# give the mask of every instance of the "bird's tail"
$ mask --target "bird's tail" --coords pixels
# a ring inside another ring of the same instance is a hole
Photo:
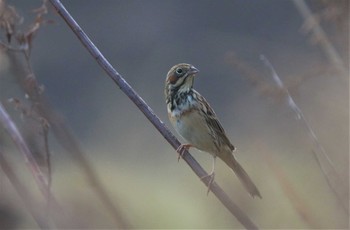
[[[241,182],[252,197],[257,196],[260,198],[262,198],[262,197],[259,191],[249,176],[243,168],[234,157],[232,154],[232,153],[228,154],[225,157],[220,158],[233,170]]]

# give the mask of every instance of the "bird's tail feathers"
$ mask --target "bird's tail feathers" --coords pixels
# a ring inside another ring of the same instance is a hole
[[[222,159],[235,173],[241,182],[252,197],[257,196],[260,198],[262,198],[262,197],[258,189],[249,176],[243,168],[234,157],[232,154],[230,154],[226,156],[228,157],[222,158]]]

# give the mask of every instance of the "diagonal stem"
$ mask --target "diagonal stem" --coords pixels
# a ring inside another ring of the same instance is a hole
[[[299,12],[305,20],[305,21],[309,21],[309,23],[313,25],[312,30],[311,28],[312,33],[316,36],[319,41],[318,43],[326,55],[329,60],[337,69],[340,73],[342,77],[348,78],[348,70],[335,48],[329,40],[326,34],[318,22],[317,22],[312,13],[305,0],[293,0],[293,2]]]
[[[73,31],[80,41],[94,58],[96,61],[108,75],[142,112],[174,149],[176,149],[180,146],[180,142],[176,138],[166,127],[163,122],[159,119],[153,111],[137,93],[112,66],[93,43],[77,23],[59,0],[49,0],[59,14]],[[237,219],[246,229],[259,229],[250,219],[227,195],[215,182],[211,184],[210,188],[213,193],[221,202]],[[195,159],[190,155],[188,151],[184,151],[183,158],[199,178],[202,178],[208,175]],[[208,187],[209,184],[209,178],[202,180]]]
[[[333,161],[329,157],[329,155],[324,148],[318,139],[316,135],[301,110],[297,105],[290,94],[288,90],[284,85],[282,81],[276,72],[274,68],[267,58],[263,55],[261,55],[261,59],[264,63],[270,70],[273,78],[279,88],[285,92],[285,94],[288,106],[295,112],[297,118],[304,126],[308,134],[311,139],[315,149],[312,153],[327,183],[333,192],[346,213],[349,213],[348,206],[345,201],[347,200],[347,189],[343,184],[340,176],[335,167]]]
[[[50,185],[45,177],[45,176],[28,146],[18,129],[16,125],[11,118],[0,101],[0,123],[5,129],[10,136],[17,147],[23,155],[26,163],[32,174],[35,180],[38,185],[40,191],[45,198],[49,197],[53,207],[55,211],[57,211],[62,215],[63,211],[61,207],[58,203],[55,197],[50,191]]]
[[[21,152],[24,156],[29,167],[41,191],[46,198],[49,191],[48,184],[43,172],[42,172],[33,155],[29,148],[25,142],[17,127],[6,111],[1,102],[0,103],[0,122],[10,136]]]
[[[40,215],[34,207],[33,198],[30,194],[29,192],[24,185],[20,182],[19,178],[15,172],[14,173],[13,168],[11,165],[4,156],[4,155],[0,150],[0,167],[22,200],[27,209],[41,230],[42,229],[49,229],[48,221]]]

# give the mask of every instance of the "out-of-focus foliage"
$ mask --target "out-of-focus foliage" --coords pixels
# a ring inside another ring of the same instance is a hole
[[[285,93],[276,87],[269,70],[258,57],[262,54],[268,58],[303,113],[333,163],[342,181],[341,186],[349,187],[349,97],[349,77],[340,74],[320,47],[312,33],[313,26],[301,17],[292,1],[269,0],[261,1],[232,0],[228,1],[184,0],[83,1],[64,1],[66,7],[107,58],[162,119],[168,125],[163,92],[166,71],[173,65],[180,62],[193,63],[200,71],[194,87],[205,96],[215,110],[232,141],[238,149],[236,156],[255,181],[263,196],[262,200],[250,199],[232,172],[217,161],[215,179],[260,228],[348,228],[348,216],[324,177],[312,153],[315,149],[308,133],[285,101]],[[1,48],[0,57],[0,99],[27,139],[28,143],[40,159],[44,146],[41,124],[30,111],[36,105],[23,89],[23,83],[17,80],[25,76],[27,84],[33,83],[40,95],[44,95],[52,108],[58,112],[72,130],[114,203],[121,207],[124,216],[135,228],[241,228],[241,226],[212,195],[206,196],[206,189],[183,161],[177,162],[177,154],[101,70],[47,2],[47,8],[39,8],[43,1],[1,1],[0,5]],[[49,144],[52,155],[52,191],[62,207],[69,214],[55,221],[71,228],[114,228],[115,224],[109,212],[98,198],[83,172],[50,131]],[[315,1],[308,1],[317,23],[321,26],[344,63],[349,63],[349,1]],[[37,226],[2,171],[0,177],[0,227],[36,228]],[[5,131],[0,126],[0,149],[10,161],[41,207],[46,206],[21,156]],[[211,156],[194,150],[193,155],[209,170],[211,166]],[[43,160],[43,171],[48,170]],[[31,47],[23,54],[21,49]]]

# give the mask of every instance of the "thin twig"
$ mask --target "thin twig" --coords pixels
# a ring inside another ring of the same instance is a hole
[[[348,71],[345,65],[340,56],[334,47],[329,40],[326,34],[322,28],[314,17],[311,11],[308,6],[304,0],[293,0],[294,4],[298,10],[299,12],[308,24],[311,25],[311,30],[316,38],[318,42],[318,43],[325,53],[327,57],[330,61],[337,69],[340,73],[342,77],[348,78]]]
[[[55,211],[61,214],[63,213],[61,208],[56,199],[50,192],[50,190],[48,182],[45,178],[44,174],[38,164],[36,160],[28,146],[24,140],[16,125],[6,111],[1,102],[0,103],[0,123],[11,137],[13,141],[16,145],[25,158],[25,161],[33,176],[35,180],[38,185],[40,191],[45,198],[50,197],[50,201],[51,201]]]
[[[108,210],[118,228],[132,228],[131,224],[122,216],[122,213],[109,196],[99,179],[98,176],[89,160],[86,157],[78,142],[66,124],[63,118],[53,109],[45,96],[42,92],[41,88],[36,80],[35,75],[30,70],[20,64],[17,56],[9,55],[15,64],[13,69],[16,73],[17,79],[24,92],[28,95],[28,99],[35,105],[32,108],[40,117],[45,119],[50,125],[50,129],[55,136],[55,137],[65,150],[73,157],[74,161],[82,170],[89,184],[103,204]],[[54,207],[52,199],[51,200],[50,208]],[[30,80],[30,84],[28,84],[28,77],[25,76],[31,76]],[[25,60],[25,65],[29,66],[28,60]]]
[[[270,70],[273,78],[279,88],[284,91],[287,101],[288,106],[296,113],[297,119],[303,123],[306,130],[314,145],[315,151],[312,151],[313,155],[316,159],[322,173],[328,184],[346,213],[348,214],[347,198],[346,197],[347,188],[345,188],[337,171],[332,161],[329,157],[327,153],[315,134],[310,125],[307,121],[304,115],[291,96],[288,90],[284,85],[282,81],[277,74],[273,66],[265,56],[261,55],[261,59],[264,63]]]
[[[24,106],[19,99],[15,98],[11,98],[7,101],[13,104],[14,104],[15,109],[20,111],[21,115],[21,116],[25,116],[32,119],[34,121],[40,123],[41,129],[42,129],[41,134],[43,137],[44,148],[43,153],[44,156],[47,169],[47,186],[49,190],[47,194],[46,201],[47,199],[46,214],[47,218],[49,218],[50,214],[50,202],[51,186],[52,182],[51,165],[51,155],[49,145],[48,134],[49,136],[49,127],[50,127],[48,122],[45,118],[41,117],[33,111],[34,105],[33,108],[29,108],[29,109]]]
[[[48,141],[49,142],[48,138],[49,132],[49,125],[46,119],[42,118],[41,121],[42,130],[44,138],[45,159],[48,172],[47,173],[47,180],[49,192],[48,193],[47,198],[46,213],[48,219],[50,215],[51,203],[51,196],[52,176],[52,169],[51,158],[51,154]]]
[[[0,41],[0,49],[6,50],[6,51],[8,50],[14,52],[24,52],[25,50],[25,48],[21,47],[20,48],[14,47],[9,44],[3,43],[5,42]]]
[[[37,224],[41,229],[47,229],[49,228],[47,218],[46,220],[41,216],[38,213],[33,204],[33,198],[30,194],[28,190],[23,186],[23,183],[21,183],[18,177],[12,169],[13,168],[10,164],[5,158],[2,152],[0,150],[0,166],[2,170],[7,177],[22,200],[27,209]]]
[[[89,184],[103,204],[108,210],[118,228],[132,228],[131,224],[123,216],[120,208],[115,205],[100,181],[92,165],[86,157],[78,142],[63,119],[51,106],[44,94],[42,88],[37,81],[35,75],[31,70],[32,68],[29,59],[25,58],[25,67],[15,55],[9,55],[13,62],[15,67],[13,69],[15,72],[20,86],[34,105],[32,109],[41,117],[47,120],[50,125],[50,129],[55,136],[55,137],[62,146],[73,158],[75,163],[80,166]]]
[[[40,190],[46,198],[49,191],[48,186],[47,180],[45,178],[44,174],[41,170],[29,148],[25,142],[22,136],[18,130],[17,127],[10,117],[9,115],[6,111],[1,102],[0,103],[0,122],[5,129],[8,133],[26,159],[26,162],[32,173],[38,185]]]
[[[32,103],[32,108],[31,112],[35,111],[39,118],[46,120],[59,143],[71,154],[75,161],[81,168],[88,181],[102,203],[106,207],[119,228],[132,228],[131,224],[126,221],[121,212],[115,205],[104,188],[91,164],[85,156],[79,144],[61,116],[50,106],[47,99],[43,93],[43,88],[37,81],[30,62],[30,52],[34,35],[36,34],[43,24],[51,23],[53,21],[43,18],[47,13],[47,8],[46,6],[47,0],[43,0],[42,6],[35,10],[36,16],[34,23],[28,28],[24,34],[15,28],[17,24],[11,23],[11,34],[7,37],[15,37],[19,46],[16,48],[0,41],[0,49],[9,51],[9,56],[12,60],[14,73],[19,84]],[[51,215],[52,211],[61,215],[60,219],[67,218],[58,205],[55,199],[49,194],[44,198],[49,198],[47,205]],[[48,185],[51,185],[51,174],[50,155],[48,147],[48,137],[44,131],[46,159],[48,164]],[[60,228],[70,228],[61,222],[55,224]],[[24,55],[24,64],[20,61],[18,53]],[[12,6],[10,9],[14,9]]]
[[[106,59],[89,38],[65,8],[59,0],[50,0],[51,4],[55,7],[58,13],[66,22],[89,52],[108,75],[119,87],[132,101],[141,111],[171,145],[175,150],[180,146],[180,142],[175,137],[166,127],[162,121],[158,118],[152,110],[113,67]],[[222,203],[237,219],[246,229],[256,229],[258,228],[250,219],[227,195],[215,182],[209,187],[213,193]],[[190,155],[188,151],[185,151],[183,157],[184,159],[196,174],[198,177],[203,178],[208,175],[195,159]],[[209,178],[203,180],[203,182],[208,186]]]

